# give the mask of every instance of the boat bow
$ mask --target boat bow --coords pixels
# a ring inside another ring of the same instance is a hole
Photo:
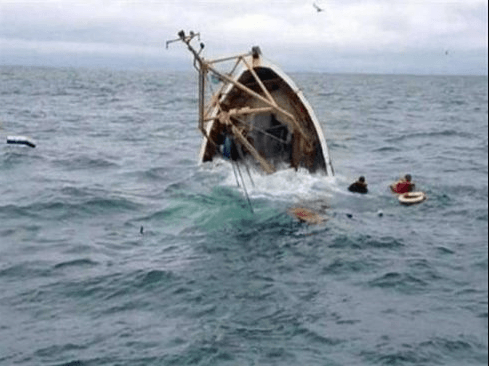
[[[194,65],[199,73],[199,129],[204,136],[199,157],[200,162],[212,161],[216,156],[252,164],[269,174],[284,167],[305,168],[312,172],[321,171],[328,175],[334,175],[328,147],[321,127],[313,109],[295,83],[278,67],[262,57],[259,47],[253,47],[251,52],[234,56],[212,60],[205,60],[201,55],[204,46],[201,42],[199,51],[193,47],[192,41],[201,35],[191,32],[188,36],[181,30],[179,38],[166,43],[181,41],[186,44],[194,57]],[[229,72],[221,71],[219,66],[225,64],[231,67]],[[215,82],[220,87],[213,91]]]

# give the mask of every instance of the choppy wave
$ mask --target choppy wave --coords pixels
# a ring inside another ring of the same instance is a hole
[[[296,75],[305,95],[309,96],[326,134],[337,175],[333,178],[286,168],[271,176],[243,169],[239,188],[230,163],[218,160],[198,167],[195,162],[201,139],[196,127],[196,88],[194,75],[153,72],[19,68],[0,68],[1,134],[25,134],[37,140],[36,150],[4,145],[0,150],[0,328],[2,335],[0,365],[216,365],[487,365],[487,78],[338,75]],[[406,172],[412,173],[419,189],[427,192],[428,200],[419,206],[402,207],[387,186]],[[324,224],[307,226],[288,213],[291,207],[309,207],[325,217]],[[366,175],[370,194],[359,197],[345,188],[360,175]]]

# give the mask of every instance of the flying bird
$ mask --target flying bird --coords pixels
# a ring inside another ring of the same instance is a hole
[[[324,10],[315,3],[313,3],[314,8],[318,11],[316,12],[323,12]]]

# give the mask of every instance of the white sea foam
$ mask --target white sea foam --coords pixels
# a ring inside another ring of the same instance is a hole
[[[241,186],[242,184],[241,177],[242,177],[250,198],[255,199],[263,198],[268,199],[293,201],[314,199],[321,197],[325,198],[330,197],[336,192],[342,189],[338,186],[336,177],[329,177],[319,173],[313,175],[304,169],[296,170],[292,168],[280,170],[270,176],[250,168],[249,173],[243,165],[240,165],[241,176],[237,169],[235,176],[231,162],[222,162],[214,164],[213,168],[224,175],[223,185],[230,186],[237,186],[237,178]]]

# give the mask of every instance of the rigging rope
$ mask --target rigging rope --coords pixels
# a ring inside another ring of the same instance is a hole
[[[243,189],[245,193],[246,199],[247,197],[248,204],[252,213],[254,214],[254,211],[247,191],[243,177],[241,173],[241,171],[239,167],[239,165],[236,161],[236,164],[239,174],[240,177],[242,182]],[[234,167],[234,162],[233,165]],[[239,183],[238,184],[239,186]]]

